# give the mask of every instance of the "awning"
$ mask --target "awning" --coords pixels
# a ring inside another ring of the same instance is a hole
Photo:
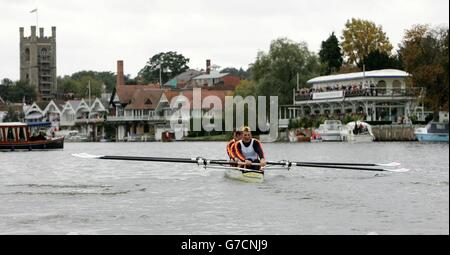
[[[26,124],[30,127],[49,127],[51,126],[51,122],[29,122]]]

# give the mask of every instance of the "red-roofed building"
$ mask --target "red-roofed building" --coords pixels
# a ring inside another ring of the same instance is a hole
[[[111,96],[109,104],[110,113],[107,119],[108,122],[115,124],[116,130],[116,140],[120,141],[125,140],[130,141],[138,139],[147,140],[152,140],[153,138],[156,126],[160,125],[164,125],[168,124],[167,117],[170,113],[169,103],[165,95],[165,90],[160,88],[159,84],[137,85],[126,85],[124,81],[123,61],[117,61],[117,75],[116,86]]]
[[[197,118],[201,118],[204,116],[222,116],[226,96],[233,96],[234,90],[221,88],[222,89],[203,88],[171,90],[167,88],[162,90],[157,84],[143,85],[125,85],[123,78],[123,61],[117,61],[117,77],[116,86],[111,96],[107,121],[114,124],[116,128],[116,140],[120,141],[125,140],[153,140],[154,136],[159,141],[161,133],[170,129],[170,121],[174,113],[182,114],[185,117],[180,117],[183,133],[175,135],[177,140],[188,133],[190,117]],[[179,112],[179,105],[186,106]],[[210,109],[214,106],[214,110]]]

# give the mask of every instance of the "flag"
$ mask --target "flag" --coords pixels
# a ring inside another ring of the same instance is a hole
[[[37,8],[36,8],[32,10],[31,9],[30,13],[37,12]]]

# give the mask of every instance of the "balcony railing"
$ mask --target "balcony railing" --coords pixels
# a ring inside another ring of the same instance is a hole
[[[170,116],[166,117],[167,116],[107,116],[107,121],[163,121],[170,120]]]
[[[335,99],[340,98],[363,97],[420,97],[422,90],[421,88],[412,88],[402,89],[398,88],[392,89],[386,89],[376,88],[372,89],[368,88],[367,89],[345,90],[316,91],[310,91],[298,92],[295,96],[295,101],[306,101],[320,99],[318,98],[314,98],[314,94],[319,95],[322,93],[330,93],[330,96],[325,96],[319,98],[321,99]],[[333,91],[337,94],[341,95],[335,96],[331,95]]]

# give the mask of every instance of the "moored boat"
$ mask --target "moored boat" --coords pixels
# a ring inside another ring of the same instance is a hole
[[[360,121],[353,121],[355,122],[351,122],[346,125],[348,131],[347,132],[347,136],[343,138],[350,142],[372,142],[375,140],[375,136],[373,135],[371,126],[368,123]]]
[[[49,137],[41,132],[33,132],[32,128],[38,126],[36,125],[18,122],[9,122],[7,123],[0,123],[0,151],[28,150],[55,149],[62,149],[64,145],[64,137]]]
[[[449,124],[447,123],[436,122],[432,121],[424,128],[417,128],[414,133],[418,141],[425,142],[449,142]]]
[[[325,120],[323,124],[321,124],[317,130],[317,132],[320,136],[324,142],[329,141],[343,141],[345,136],[346,136],[347,130],[345,126],[343,125],[341,121],[337,120]]]

